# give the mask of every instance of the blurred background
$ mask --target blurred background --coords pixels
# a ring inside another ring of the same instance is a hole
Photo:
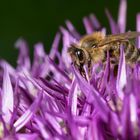
[[[25,38],[29,44],[31,57],[33,53],[33,45],[38,42],[42,42],[45,46],[45,50],[48,52],[54,37],[60,26],[65,26],[65,22],[68,18],[72,22],[79,32],[81,32],[83,35],[85,31],[83,26],[82,19],[84,16],[88,16],[89,14],[94,13],[97,17],[103,26],[107,27],[109,29],[108,21],[105,15],[105,8],[108,8],[115,20],[117,20],[119,0],[37,0],[18,0],[10,1],[6,0],[0,2],[0,58],[3,58],[9,61],[13,65],[15,65],[18,52],[14,47],[16,40],[21,37]],[[140,0],[128,0],[127,19],[127,30],[135,30],[136,19],[136,15],[140,10]]]

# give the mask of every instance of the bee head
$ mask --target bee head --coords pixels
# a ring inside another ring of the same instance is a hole
[[[73,63],[78,66],[83,66],[84,64],[85,63],[86,63],[87,58],[86,51],[85,50],[78,47],[74,44],[72,44],[70,48],[69,46],[68,52],[70,55]]]

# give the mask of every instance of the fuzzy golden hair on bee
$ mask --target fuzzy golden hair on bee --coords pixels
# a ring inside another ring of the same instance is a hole
[[[85,36],[79,41],[82,42],[83,42],[89,39],[89,38],[92,39],[90,38],[94,39],[99,40],[99,41],[105,38],[105,34],[104,34],[101,32],[95,32],[93,33]]]
[[[95,32],[89,35],[84,36],[79,42],[78,45],[82,47],[92,47],[96,44],[97,44],[102,40],[105,38],[105,34],[101,32]]]
[[[87,65],[90,72],[91,67],[95,64],[99,62],[101,62],[105,64],[107,59],[107,52],[108,52],[110,57],[110,61],[111,65],[118,65],[119,61],[120,53],[120,47],[124,47],[124,51],[126,62],[126,64],[130,65],[130,66],[136,63],[139,63],[140,61],[140,51],[131,41],[131,40],[136,38],[136,37],[140,36],[140,32],[129,32],[118,34],[106,35],[106,36],[101,32],[94,32],[93,34],[87,35],[80,39],[78,43],[74,44],[73,44],[69,47],[68,52],[70,54],[72,61],[73,62],[75,66],[77,66],[79,70],[83,69],[83,65]]]

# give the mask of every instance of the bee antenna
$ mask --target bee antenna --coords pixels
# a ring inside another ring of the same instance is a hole
[[[71,43],[69,49],[68,47],[68,52],[70,52],[74,51],[77,47],[78,46],[74,43]]]
[[[70,46],[73,47],[77,47],[76,43],[71,43]]]

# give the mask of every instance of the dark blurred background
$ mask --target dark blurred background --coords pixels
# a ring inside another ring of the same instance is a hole
[[[56,32],[59,30],[60,25],[65,25],[65,20],[69,19],[75,26],[79,32],[84,33],[84,28],[82,22],[82,18],[89,15],[90,13],[94,13],[97,17],[103,26],[109,27],[108,21],[105,15],[105,8],[108,8],[115,20],[117,20],[119,0],[37,0],[16,0],[12,1],[6,0],[0,2],[0,58],[3,58],[7,60],[12,64],[15,64],[18,52],[14,47],[15,41],[20,37],[25,38],[29,43],[31,55],[33,52],[33,45],[36,43],[41,41],[46,46],[45,50],[48,51],[52,42]],[[127,23],[127,29],[135,30],[136,18],[136,13],[140,12],[140,0],[128,0]]]

